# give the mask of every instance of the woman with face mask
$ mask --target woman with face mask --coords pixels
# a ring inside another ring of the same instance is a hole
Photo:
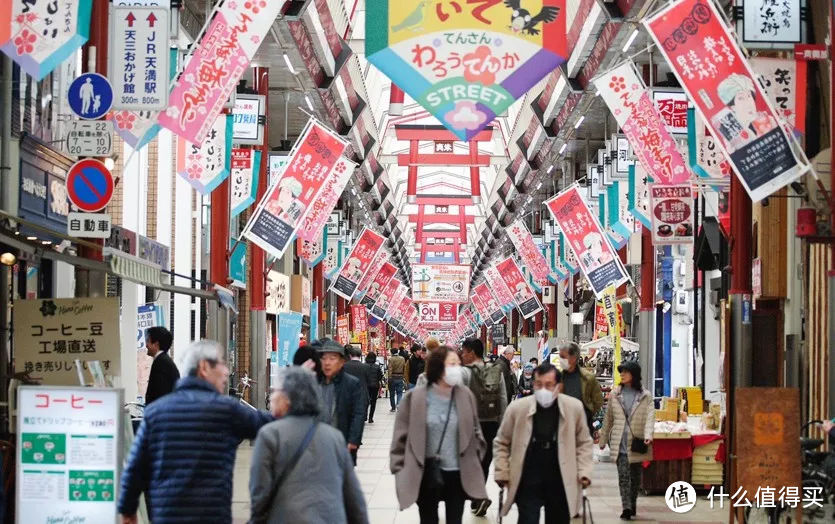
[[[438,503],[444,501],[447,524],[461,523],[465,499],[477,500],[486,499],[485,481],[480,462],[486,447],[480,428],[475,398],[463,381],[464,370],[456,352],[448,346],[442,346],[430,353],[425,362],[426,385],[420,385],[410,390],[403,399],[397,414],[390,454],[390,468],[395,477],[396,491],[402,511],[417,501],[421,524],[438,523]]]

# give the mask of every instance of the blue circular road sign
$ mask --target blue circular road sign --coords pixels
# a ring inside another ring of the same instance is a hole
[[[82,211],[89,212],[95,212],[105,208],[113,196],[114,184],[112,173],[97,159],[84,159],[74,164],[68,172],[66,180],[67,192],[72,204]]]
[[[70,107],[77,116],[82,119],[94,120],[103,117],[110,109],[113,103],[113,90],[107,78],[97,73],[85,73],[73,80],[68,89],[68,99]]]

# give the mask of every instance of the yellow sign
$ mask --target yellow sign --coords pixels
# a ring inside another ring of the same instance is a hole
[[[614,343],[613,368],[613,374],[614,384],[620,383],[620,374],[617,368],[621,362],[621,347],[620,324],[620,317],[617,310],[616,289],[614,285],[610,285],[604,292],[602,299],[603,312],[606,318],[611,336]]]

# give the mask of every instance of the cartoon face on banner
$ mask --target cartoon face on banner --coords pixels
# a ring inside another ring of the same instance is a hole
[[[338,276],[332,286],[332,290],[347,300],[350,300],[358,288],[359,284],[383,245],[383,237],[370,229],[364,228],[339,272]]]
[[[565,0],[458,0],[407,2],[400,0],[381,0],[367,3],[366,15],[366,57],[372,63],[462,140],[469,140],[549,73],[567,60]]]
[[[177,146],[177,169],[178,175],[184,178],[201,194],[208,194],[227,178],[230,173],[230,161],[232,138],[232,119],[222,114],[209,131],[201,145],[189,143],[182,139],[178,139]]]
[[[359,284],[357,289],[357,293],[362,293],[366,292],[368,287],[388,260],[389,256],[384,250],[380,250],[372,262]]]
[[[516,262],[511,256],[495,265],[504,282],[513,295],[513,299],[526,319],[531,316],[541,309],[538,299],[526,281]]]
[[[512,292],[505,283],[496,267],[497,266],[489,266],[485,271],[485,276],[488,281],[490,289],[496,296],[501,307],[515,304],[514,296]]]

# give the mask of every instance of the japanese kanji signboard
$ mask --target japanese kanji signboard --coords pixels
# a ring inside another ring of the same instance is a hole
[[[418,302],[443,302],[464,303],[468,302],[471,265],[443,264],[412,264],[413,301]]]
[[[806,173],[810,167],[800,161],[777,119],[778,115],[755,78],[754,73],[713,4],[707,0],[682,0],[667,7],[644,23],[681,84],[705,120],[752,199],[759,201]]]
[[[656,185],[650,186],[652,198],[652,227],[653,243],[657,245],[666,244],[687,244],[692,243],[694,239],[693,222],[694,218],[692,189],[690,185]]]
[[[70,385],[79,383],[74,362],[77,358],[86,366],[87,361],[100,360],[106,373],[118,376],[121,372],[120,361],[119,298],[78,298],[73,299],[48,299],[16,301],[13,313],[14,324],[15,372],[26,372],[46,385]]]
[[[169,82],[169,9],[165,7],[149,7],[113,6],[111,14],[109,75],[114,93],[113,108],[120,110],[162,111],[168,105]]]
[[[4,42],[0,50],[18,64],[22,70],[37,80],[41,80],[65,60],[71,57],[87,40],[89,36],[90,20],[93,0],[4,0],[4,4],[11,3],[11,24],[8,42]]]
[[[333,291],[347,300],[350,300],[356,291],[359,284],[383,245],[385,239],[379,234],[368,228],[364,228],[339,272],[331,287]]]
[[[496,264],[496,268],[508,289],[511,291],[514,301],[525,319],[529,318],[543,309],[542,305],[528,283],[526,281],[516,262],[511,256]]]
[[[510,306],[511,310],[515,305],[515,301],[512,293],[505,283],[498,271],[495,265],[490,265],[485,271],[485,277],[490,290],[494,293],[498,301],[500,307]]]
[[[660,89],[652,89],[652,99],[670,132],[678,134],[683,134],[687,132],[687,116],[688,102],[687,95],[681,91],[672,91]]]
[[[599,299],[606,288],[612,284],[618,286],[630,280],[617,254],[609,243],[598,222],[581,196],[577,186],[571,186],[545,203],[562,231],[566,241],[573,251],[578,263],[595,294]]]
[[[515,221],[505,230],[525,266],[532,274],[536,283],[541,286],[557,281],[556,276],[551,275],[550,267],[544,256],[536,244],[530,232],[521,217]]]
[[[299,238],[296,239],[297,243],[297,252],[299,257],[310,267],[314,267],[325,258],[325,247],[327,234],[325,229],[321,229],[318,237],[313,242]]]
[[[335,173],[336,166],[348,167],[339,160],[346,146],[346,142],[340,137],[315,121],[310,120],[291,151],[290,160],[258,206],[244,229],[244,236],[276,258],[282,257],[294,234],[301,225],[308,212],[314,208],[324,186],[331,177],[338,177],[341,173]],[[306,239],[311,240],[315,237],[311,233]]]
[[[368,3],[366,11],[366,57],[373,64],[463,140],[469,140],[549,73],[567,60],[565,0],[447,0],[432,2],[411,2],[380,0]]]
[[[355,333],[365,332],[368,328],[368,322],[367,309],[363,306],[356,304],[352,304],[350,308],[351,310],[351,317],[354,334]]]
[[[159,115],[159,124],[192,143],[202,142],[241,77],[285,3],[261,1],[227,1],[219,4],[212,16],[211,21],[195,51],[171,91],[168,108]]]
[[[493,292],[491,291],[486,282],[483,282],[473,288],[473,294],[478,297],[486,312],[493,323],[498,322],[504,317],[504,313]]]
[[[807,64],[805,60],[759,57],[751,58],[751,65],[754,71],[760,75],[765,88],[766,93],[784,123],[789,124],[791,131],[801,136],[805,134],[807,75]]]
[[[123,457],[123,390],[117,389],[67,387],[20,386],[17,397],[16,500],[17,522],[112,522],[117,512],[117,488]]]
[[[259,177],[261,152],[257,150],[241,148],[232,149],[231,156],[230,212],[231,218],[235,217],[255,202]]]
[[[201,144],[188,143],[183,138],[177,139],[177,173],[201,194],[208,194],[224,181],[230,175],[231,145],[232,147],[231,134],[232,130],[231,118],[221,114]]]
[[[341,344],[348,344],[350,341],[350,332],[349,315],[342,315],[337,318],[337,341]]]

